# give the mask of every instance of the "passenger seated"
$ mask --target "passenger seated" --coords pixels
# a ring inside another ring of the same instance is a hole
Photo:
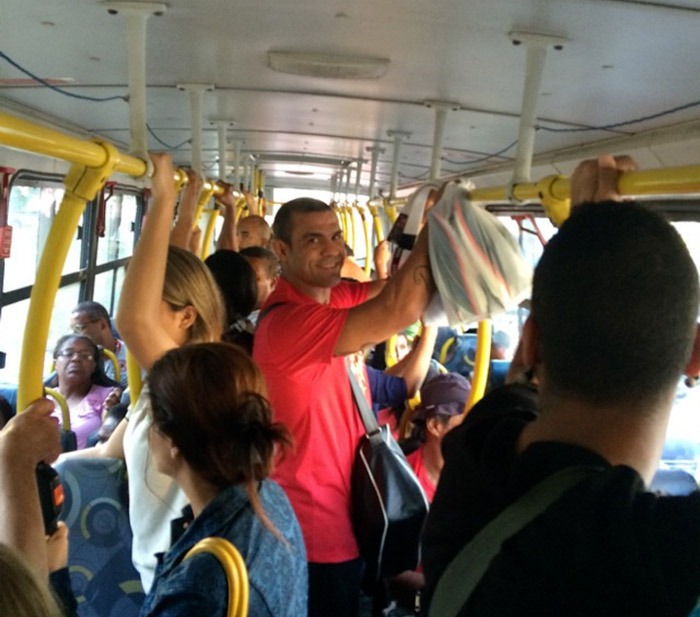
[[[185,493],[190,505],[183,513],[184,518],[173,524],[174,543],[158,567],[153,587],[140,614],[145,617],[205,615],[213,617],[226,617],[228,601],[227,583],[220,565],[210,555],[200,555],[184,560],[186,553],[200,540],[211,536],[226,538],[239,550],[246,564],[250,584],[249,615],[272,617],[296,617],[307,615],[307,577],[306,556],[300,528],[288,499],[281,488],[269,478],[278,448],[290,445],[288,433],[282,425],[273,423],[262,375],[246,353],[232,345],[217,343],[186,346],[169,352],[154,364],[149,376],[152,417],[149,440],[155,466],[160,472],[173,478]]]
[[[451,430],[462,422],[471,387],[469,380],[456,373],[438,374],[425,383],[421,389],[421,402],[411,418],[413,425],[410,441],[413,447],[407,454],[407,459],[414,471],[430,502],[432,502],[440,475],[444,464],[441,447],[444,436]]]
[[[78,304],[71,313],[70,320],[70,328],[74,333],[86,335],[98,345],[114,353],[117,359],[120,371],[120,383],[123,389],[127,387],[126,357],[127,350],[122,340],[114,336],[110,317],[105,307],[98,302],[89,301]],[[112,362],[105,362],[104,367],[104,372],[112,380],[116,379],[114,367]]]
[[[56,388],[65,399],[70,412],[71,428],[76,436],[78,450],[85,448],[89,436],[100,428],[106,410],[119,402],[122,392],[118,384],[106,376],[102,368],[102,357],[94,341],[85,335],[64,335],[56,344],[53,355],[56,364],[57,378]],[[62,426],[63,418],[60,408],[57,403],[54,415]]]
[[[117,317],[117,324],[130,350],[141,367],[147,371],[168,350],[189,343],[218,341],[221,337],[224,320],[224,310],[220,293],[210,272],[198,258],[183,249],[168,246],[175,201],[174,172],[169,154],[153,154],[152,202],[146,222],[125,277]],[[156,565],[155,553],[165,551],[170,545],[169,521],[179,515],[186,502],[184,494],[169,476],[159,473],[154,467],[148,443],[148,431],[150,424],[150,404],[146,383],[139,399],[105,444],[64,456],[111,457],[125,459],[129,475],[129,513],[133,536],[132,552],[134,565],[140,574],[144,590],[150,589]]]
[[[486,616],[689,616],[700,594],[700,493],[679,497],[661,497],[647,491],[661,454],[677,383],[691,355],[699,298],[697,270],[680,236],[665,219],[638,203],[615,203],[618,171],[631,168],[630,161],[604,156],[581,165],[572,177],[572,214],[545,248],[534,274],[531,314],[525,324],[516,358],[524,378],[533,372],[539,379],[539,393],[529,385],[515,384],[493,390],[470,411],[463,424],[449,433],[442,444],[445,464],[425,530],[423,552],[430,615]],[[495,535],[491,521],[525,494],[539,507],[533,518],[516,520],[512,508],[505,513],[513,524],[496,546],[494,559],[482,561],[486,548],[464,556],[472,568],[485,567],[485,575],[469,577],[460,566],[445,580],[444,599],[459,608],[448,612],[436,591],[452,560],[482,530]],[[458,595],[474,586],[470,596]]]

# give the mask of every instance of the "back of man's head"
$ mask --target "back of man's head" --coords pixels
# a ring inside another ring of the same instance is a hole
[[[297,198],[286,203],[280,208],[275,217],[272,228],[274,237],[290,245],[293,225],[293,217],[297,214],[304,214],[320,212],[332,212],[331,208],[325,203],[319,200],[311,198]]]
[[[85,301],[78,304],[71,312],[75,314],[81,314],[92,320],[105,320],[111,327],[111,322],[109,314],[105,307],[100,303],[93,301]]]
[[[251,215],[244,218],[239,222],[237,232],[240,249],[254,246],[268,246],[272,233],[270,226],[262,216],[256,215]]]
[[[698,274],[686,247],[676,230],[659,215],[635,203],[604,202],[579,206],[547,246],[535,271],[532,298],[532,313],[539,331],[540,350],[546,385],[550,393],[591,403],[604,404],[648,401],[668,393],[676,384],[690,356],[699,302]]]

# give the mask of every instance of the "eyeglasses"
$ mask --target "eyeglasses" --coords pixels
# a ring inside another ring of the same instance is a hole
[[[90,320],[90,321],[74,323],[71,328],[74,333],[81,334],[86,331],[89,324],[95,323],[100,320]]]
[[[82,361],[94,360],[94,356],[93,352],[84,350],[78,351],[70,349],[66,349],[60,351],[56,354],[57,358],[61,358],[66,360],[70,360],[75,357]]]

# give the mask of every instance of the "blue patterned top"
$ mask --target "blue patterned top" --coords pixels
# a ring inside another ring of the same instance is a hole
[[[222,537],[230,541],[240,552],[247,566],[250,585],[249,615],[264,617],[295,617],[306,615],[308,587],[306,555],[300,528],[290,504],[282,489],[274,481],[266,480],[260,483],[259,495],[262,507],[270,521],[286,541],[286,544],[276,537],[253,511],[244,488],[240,485],[229,487],[211,501],[173,545],[157,568],[154,583],[141,611],[141,617],[181,617],[199,615],[210,617],[227,617],[227,584],[223,569],[216,558],[209,554],[199,554],[183,562],[184,555],[199,541],[207,537]]]

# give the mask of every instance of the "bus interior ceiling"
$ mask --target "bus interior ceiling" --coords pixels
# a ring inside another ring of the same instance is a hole
[[[230,176],[236,140],[243,156],[253,155],[265,176],[265,186],[328,190],[331,176],[345,165],[363,160],[360,194],[368,194],[371,146],[380,146],[376,187],[388,195],[395,142],[389,131],[405,131],[399,152],[398,177],[399,195],[429,176],[438,108],[445,102],[445,127],[440,166],[441,176],[473,176],[478,185],[503,185],[511,179],[526,79],[527,34],[561,37],[547,51],[536,100],[536,126],[532,180],[554,173],[569,174],[578,160],[602,151],[631,153],[646,169],[697,163],[700,115],[696,65],[700,50],[700,2],[694,0],[655,2],[628,0],[433,0],[375,1],[281,0],[169,0],[162,15],[147,19],[146,82],[149,150],[170,146],[177,165],[192,163],[190,97],[177,84],[211,84],[202,101],[202,166],[207,175],[218,177],[218,121],[228,121],[226,155]],[[103,98],[127,95],[127,21],[123,14],[111,15],[108,9],[125,4],[87,0],[8,0],[3,4],[0,109],[79,135],[107,138],[123,150],[129,150],[129,108],[124,99],[98,102],[69,97],[37,83],[15,65],[74,95]],[[62,171],[66,164],[14,153],[2,156],[15,167],[18,160],[37,170]],[[273,63],[306,75],[271,69]]]

